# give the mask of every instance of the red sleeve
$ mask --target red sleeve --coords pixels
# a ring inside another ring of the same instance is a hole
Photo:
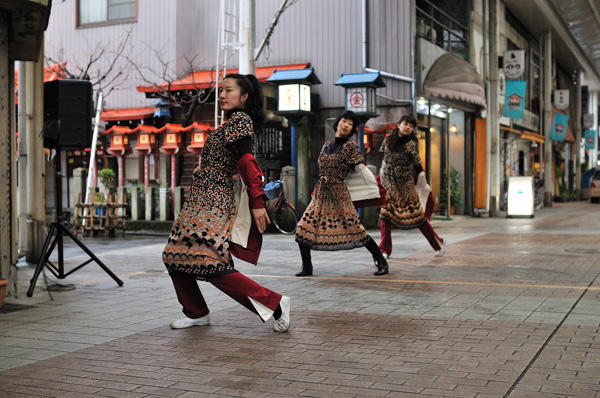
[[[263,173],[254,155],[250,153],[246,153],[241,157],[237,163],[237,170],[244,183],[247,187],[250,201],[250,206],[252,209],[265,208],[265,196],[263,186]]]

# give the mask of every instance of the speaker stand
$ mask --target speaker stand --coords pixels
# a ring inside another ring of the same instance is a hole
[[[59,279],[63,279],[80,269],[94,260],[120,287],[124,283],[82,242],[69,230],[62,219],[62,188],[60,178],[60,164],[61,160],[60,153],[60,149],[57,148],[55,158],[55,188],[56,210],[56,221],[51,224],[45,241],[42,250],[42,255],[37,265],[27,293],[28,298],[32,296],[38,277],[45,266],[53,275]],[[63,246],[65,234],[75,242],[90,258],[66,273],[64,269],[64,257]],[[55,248],[58,247],[58,263],[54,264],[48,260]]]

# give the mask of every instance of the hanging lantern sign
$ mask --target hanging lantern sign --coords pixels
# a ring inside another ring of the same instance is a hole
[[[587,113],[583,115],[583,128],[587,129],[592,128],[594,121],[594,114],[590,113]]]
[[[567,110],[569,107],[569,90],[555,90],[554,93],[554,104],[558,110]]]
[[[525,54],[524,50],[512,50],[510,51],[505,51],[503,54],[503,69],[506,79],[515,80],[521,79],[523,75],[525,68]]]

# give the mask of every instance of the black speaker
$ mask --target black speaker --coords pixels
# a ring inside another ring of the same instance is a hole
[[[44,83],[44,124],[43,135],[45,148],[87,148],[91,146],[93,109],[92,98],[92,85],[90,81],[80,80],[63,79]]]

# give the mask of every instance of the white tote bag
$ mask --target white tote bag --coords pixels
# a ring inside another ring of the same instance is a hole
[[[250,209],[248,192],[246,186],[240,177],[239,182],[234,185],[234,189],[236,202],[236,213],[231,235],[231,241],[245,248],[247,247],[252,221],[252,217]]]
[[[431,191],[431,188],[427,182],[425,172],[421,171],[418,176],[415,186],[423,211],[425,211],[429,195]]]
[[[353,202],[380,198],[380,193],[378,185],[374,175],[365,165],[361,163],[355,166],[354,170],[349,172],[345,180],[351,199]]]

